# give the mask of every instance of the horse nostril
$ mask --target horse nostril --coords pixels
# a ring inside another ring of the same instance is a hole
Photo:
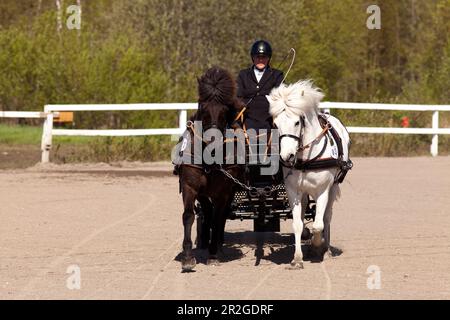
[[[294,154],[291,154],[288,159],[289,162],[293,162],[295,157]]]

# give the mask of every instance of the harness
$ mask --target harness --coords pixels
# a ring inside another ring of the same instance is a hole
[[[219,170],[226,166],[227,169],[239,166],[236,164],[211,164],[211,165],[203,163],[199,164],[196,163],[195,154],[188,152],[184,150],[180,150],[179,155],[181,158],[186,155],[191,157],[190,163],[181,162],[180,166],[186,166],[196,168],[202,170],[208,174],[214,170]],[[187,129],[186,131],[190,133],[192,138],[193,138],[192,143],[197,139],[201,141],[202,145],[207,145],[211,141],[207,141],[195,131],[193,122],[188,120],[187,125]],[[234,139],[224,139],[223,142],[224,145],[238,141],[235,137]],[[226,157],[223,162],[227,162],[227,158]],[[183,137],[179,140],[183,139]],[[192,150],[192,145],[191,148]]]
[[[304,146],[302,145],[303,141],[303,132],[305,124],[304,117],[301,117],[302,125],[302,131],[299,136],[288,134],[281,135],[280,140],[285,137],[288,137],[296,140],[299,144],[293,165],[290,165],[283,161],[280,161],[283,166],[292,169],[303,171],[334,168],[336,167],[340,169],[335,178],[335,183],[342,183],[347,175],[348,171],[352,169],[353,165],[352,160],[343,160],[343,151],[342,140],[331,124],[323,114],[318,114],[318,120],[323,130],[321,132],[313,141]],[[315,143],[320,141],[324,136],[325,139],[324,145],[319,153],[314,158],[306,160],[298,159],[297,155],[299,151],[303,151],[311,147]],[[328,145],[328,139],[332,145],[336,142],[338,151],[337,158],[321,158],[325,151]]]
[[[257,189],[253,187],[248,186],[236,178],[227,171],[233,168],[242,166],[242,164],[214,164],[208,165],[202,162],[201,164],[195,164],[195,155],[182,150],[178,153],[181,158],[185,155],[192,157],[190,163],[182,162],[179,166],[180,169],[185,166],[197,169],[202,171],[206,174],[209,174],[213,171],[218,171],[234,182],[234,183],[252,194],[257,194]],[[207,144],[210,142],[207,141],[195,131],[194,124],[192,121],[187,121],[187,128],[186,132],[188,132],[194,140],[192,140],[192,144],[196,138],[203,144]],[[244,114],[246,109],[244,106],[235,118],[232,124],[236,124],[239,120],[243,123]],[[249,137],[245,125],[242,126],[246,144],[250,145]],[[265,157],[267,157],[272,140],[272,136],[270,134],[268,143],[265,150]],[[240,142],[236,137],[231,139],[224,139],[223,144]],[[174,174],[179,175],[178,169],[174,169]],[[180,142],[186,138],[180,137]],[[180,181],[180,193],[181,191],[181,179]],[[262,136],[260,134],[256,137]],[[226,128],[230,130],[230,127]],[[226,157],[224,163],[227,160]]]

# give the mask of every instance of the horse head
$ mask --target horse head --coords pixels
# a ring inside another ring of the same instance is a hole
[[[236,94],[236,85],[234,79],[228,71],[218,67],[212,67],[200,78],[198,80],[199,107],[195,119],[199,121],[202,121],[203,129],[206,130],[213,128],[218,130],[223,133],[227,127],[229,127],[234,119],[236,112],[237,101]]]
[[[305,118],[317,113],[318,107],[320,102],[324,96],[320,89],[314,86],[311,80],[307,80],[288,85],[281,85],[271,91],[270,95],[266,96],[270,104],[270,113],[273,117],[275,126],[279,130],[280,140],[280,156],[282,161],[286,163],[292,164],[302,143],[302,132],[305,126]]]

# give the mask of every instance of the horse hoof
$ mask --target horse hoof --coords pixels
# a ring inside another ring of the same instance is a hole
[[[182,271],[184,272],[188,272],[192,271],[195,267],[196,265],[196,261],[194,257],[190,257],[192,258],[184,259],[182,262]]]
[[[304,262],[300,261],[294,259],[290,264],[291,265],[287,268],[290,270],[299,270],[304,269],[303,263]]]
[[[216,258],[209,258],[207,261],[207,265],[210,266],[219,266],[220,264],[218,259]]]

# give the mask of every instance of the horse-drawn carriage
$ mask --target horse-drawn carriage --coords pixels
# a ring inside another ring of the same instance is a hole
[[[230,130],[235,134],[237,128],[232,128],[237,108],[234,83],[229,73],[222,69],[212,67],[199,81],[199,108],[180,143],[176,153],[180,155],[180,191],[183,197],[184,210],[183,215],[184,232],[182,270],[191,271],[195,266],[196,262],[192,249],[191,230],[197,213],[197,247],[209,250],[208,264],[218,263],[218,253],[224,241],[226,219],[253,219],[255,231],[280,231],[280,220],[292,218],[295,237],[295,253],[291,265],[295,270],[304,267],[300,240],[306,230],[304,220],[313,220],[311,243],[319,255],[330,247],[330,227],[333,203],[340,193],[339,186],[352,166],[349,156],[350,137],[342,124],[336,117],[320,115],[319,104],[324,95],[308,81],[299,82],[289,86],[283,85],[273,90],[267,98],[270,103],[270,113],[273,117],[276,135],[265,133],[268,140],[262,140],[264,145],[254,145],[254,140],[249,139],[249,132],[244,129],[244,138],[229,137],[222,135]],[[236,150],[243,150],[253,160],[241,162],[236,158]],[[220,150],[230,145],[233,152],[224,154]],[[282,164],[283,168],[272,168],[273,163]],[[200,123],[200,132],[195,128],[194,123]],[[261,174],[267,165],[272,169]],[[264,149],[262,156],[257,153]],[[239,117],[244,113],[238,111]]]
[[[230,209],[229,214],[227,218],[231,220],[253,220],[254,232],[280,232],[280,220],[292,219],[292,209],[290,208],[289,201],[283,179],[282,169],[280,168],[275,175],[261,175],[261,169],[268,165],[260,163],[253,164],[245,163],[245,178],[243,184],[237,183]],[[315,210],[314,200],[309,199],[305,215],[305,219],[310,220],[314,220]]]

